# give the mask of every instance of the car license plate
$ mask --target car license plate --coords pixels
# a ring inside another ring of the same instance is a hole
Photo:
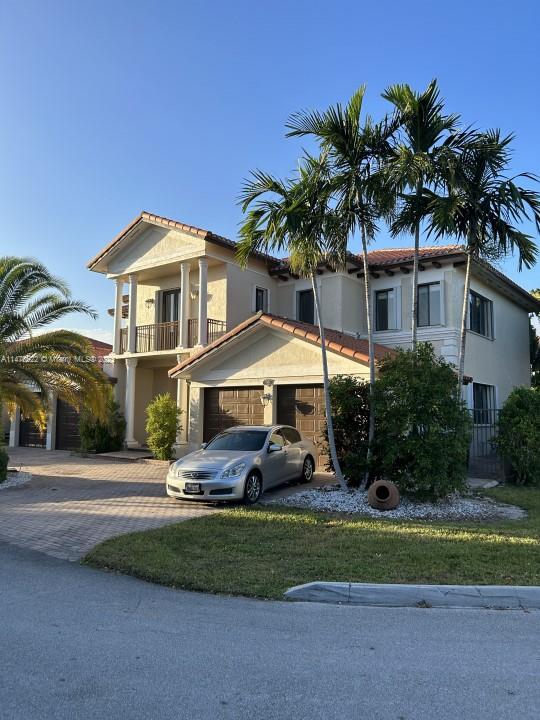
[[[188,482],[186,482],[184,488],[184,492],[187,493],[192,494],[196,494],[201,492],[201,488],[200,483]]]

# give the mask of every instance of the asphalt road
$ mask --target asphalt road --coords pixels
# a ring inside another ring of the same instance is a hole
[[[540,612],[470,610],[392,609],[266,602],[179,592],[91,569],[0,543],[0,719],[125,719],[279,719],[456,720],[538,719],[540,715]]]

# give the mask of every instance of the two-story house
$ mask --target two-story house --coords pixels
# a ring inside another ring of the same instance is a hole
[[[126,415],[128,448],[145,445],[145,408],[157,393],[172,392],[183,412],[177,453],[190,451],[225,427],[236,424],[288,423],[317,439],[324,422],[319,336],[310,282],[292,274],[286,261],[255,253],[244,270],[235,261],[235,243],[209,231],[143,212],[89,263],[90,270],[103,273],[115,282],[113,361],[118,397]],[[474,262],[470,296],[465,371],[469,381],[463,392],[470,407],[479,411],[499,407],[514,386],[529,384],[529,312],[538,308],[540,303],[515,283],[487,264]],[[331,375],[350,374],[367,378],[368,368],[362,260],[351,253],[346,268],[336,271],[326,266],[319,268],[318,276]],[[465,257],[459,245],[421,248],[418,318],[420,340],[429,340],[444,358],[457,363]],[[410,345],[412,249],[389,249],[370,252],[376,356],[380,358],[392,347]]]

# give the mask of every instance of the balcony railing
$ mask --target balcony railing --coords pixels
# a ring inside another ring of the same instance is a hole
[[[176,349],[179,345],[179,323],[175,321],[148,325],[136,326],[136,347],[135,352],[140,353]],[[207,319],[208,344],[212,342],[226,332],[226,325],[224,321]],[[188,347],[194,347],[198,342],[198,319],[188,319]],[[128,329],[123,327],[120,331],[120,355],[128,350]]]

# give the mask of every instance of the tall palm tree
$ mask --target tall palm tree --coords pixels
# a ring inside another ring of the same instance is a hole
[[[381,167],[390,155],[391,146],[390,141],[397,128],[396,116],[375,124],[368,116],[362,125],[362,107],[366,89],[364,84],[354,94],[345,107],[339,104],[330,107],[324,112],[313,111],[296,113],[289,118],[286,125],[289,129],[288,136],[315,136],[332,163],[333,177],[332,181],[338,200],[336,211],[341,215],[343,224],[350,238],[359,229],[361,242],[361,254],[363,259],[366,324],[368,343],[370,392],[372,396],[375,380],[375,363],[368,250],[368,245],[373,239],[377,231],[377,219],[392,212],[395,202],[395,196],[388,184],[382,183]],[[367,466],[369,470],[371,451],[375,429],[373,403],[370,403]]]
[[[260,171],[252,172],[252,179],[246,182],[241,193],[242,211],[248,215],[240,230],[237,258],[242,266],[246,267],[250,254],[255,250],[267,252],[288,252],[291,271],[311,280],[320,337],[323,381],[329,450],[337,480],[344,490],[347,486],[341,470],[336,450],[330,402],[328,365],[323,316],[317,281],[317,270],[322,263],[330,263],[335,266],[344,264],[346,256],[346,233],[339,227],[339,219],[331,207],[332,191],[327,158],[323,156],[316,158],[306,155],[299,167],[297,176],[290,180],[283,181]]]
[[[92,351],[87,339],[76,333],[65,330],[54,330],[43,333],[43,328],[73,312],[83,313],[96,318],[95,312],[84,303],[71,298],[67,284],[52,275],[41,263],[32,259],[13,257],[0,257],[0,402],[5,403],[11,413],[17,405],[24,415],[34,419],[43,427],[51,392],[77,407],[84,405],[99,417],[103,416],[108,383],[105,375],[90,358]]]
[[[453,235],[464,242],[467,256],[461,320],[458,368],[458,382],[461,389],[464,372],[467,320],[472,263],[476,260],[498,258],[517,251],[520,270],[523,264],[529,269],[536,261],[537,249],[532,237],[518,229],[515,224],[532,219],[540,232],[540,194],[516,184],[520,178],[536,182],[536,177],[527,172],[510,178],[505,175],[510,158],[510,145],[513,139],[512,135],[501,137],[499,129],[482,133],[475,133],[442,174],[446,192],[442,196],[429,192],[425,194],[430,217],[430,230],[438,236]]]
[[[419,263],[420,233],[425,211],[425,205],[423,201],[424,190],[429,187],[437,177],[439,156],[454,144],[459,143],[460,137],[456,130],[459,117],[455,115],[444,115],[444,103],[440,96],[437,80],[433,80],[422,93],[415,92],[408,84],[398,84],[391,86],[384,91],[382,97],[391,103],[400,116],[400,133],[387,166],[388,179],[399,190],[403,192],[404,210],[408,217],[412,217],[412,228],[414,235],[414,245],[411,329],[412,347],[416,348],[417,340],[418,267]],[[397,234],[394,227],[393,234]]]

